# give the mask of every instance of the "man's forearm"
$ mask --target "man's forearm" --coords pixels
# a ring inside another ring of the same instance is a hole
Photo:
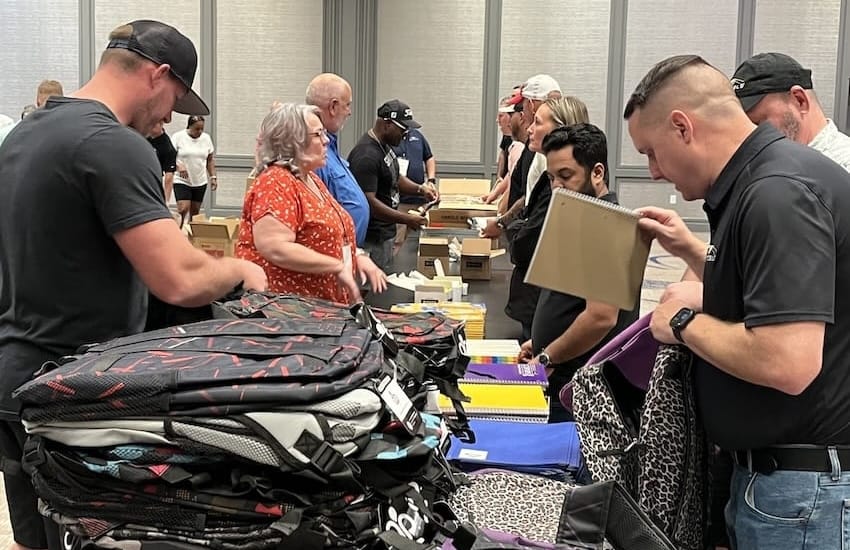
[[[421,185],[414,182],[405,176],[400,176],[398,181],[399,189],[400,193],[404,195],[418,195],[422,193]]]
[[[370,216],[378,219],[382,221],[386,221],[401,224],[407,223],[408,219],[408,215],[386,205],[375,197],[368,197],[368,199],[370,210]]]
[[[811,343],[817,343],[818,331],[809,330],[814,323],[794,323],[770,325],[748,329],[743,322],[733,323],[723,321],[704,313],[699,313],[681,333],[685,344],[695,353],[713,366],[734,377],[748,382],[792,394],[800,393],[808,384],[803,381],[812,379],[820,369],[822,357],[802,350],[811,349]],[[817,349],[822,349],[822,332],[820,332],[821,344]]]
[[[524,197],[520,197],[520,198],[516,200],[514,204],[508,209],[506,213],[501,216],[501,220],[503,224],[508,224],[519,216],[523,209],[525,204],[524,201]]]
[[[579,314],[567,330],[546,347],[546,351],[553,363],[563,363],[580,356],[597,346],[610,331],[616,323],[616,317],[613,324],[608,320],[592,315],[586,310]]]
[[[436,162],[433,156],[425,161],[426,175],[426,180],[436,179]]]

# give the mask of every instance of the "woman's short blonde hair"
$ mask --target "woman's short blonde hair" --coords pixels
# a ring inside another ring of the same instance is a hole
[[[319,109],[314,106],[291,103],[275,104],[264,118],[260,124],[257,145],[258,174],[267,167],[274,164],[286,167],[296,175],[300,175],[300,169],[303,159],[303,153],[310,142],[311,138],[306,120],[308,113],[319,115]]]
[[[587,108],[583,101],[573,96],[565,96],[560,98],[548,99],[544,103],[550,110],[553,119],[557,126],[570,126],[580,123],[590,123]]]

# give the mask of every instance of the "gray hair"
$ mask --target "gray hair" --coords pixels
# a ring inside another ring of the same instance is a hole
[[[306,118],[309,113],[319,115],[319,109],[314,106],[292,103],[275,104],[260,124],[258,137],[257,160],[259,164],[257,171],[257,175],[270,165],[278,165],[288,168],[295,176],[300,176],[300,169],[303,159],[303,152],[309,144],[310,140]]]

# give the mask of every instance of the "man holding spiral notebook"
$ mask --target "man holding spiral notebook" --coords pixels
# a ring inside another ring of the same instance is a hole
[[[542,364],[547,368],[550,402],[549,423],[572,421],[573,415],[564,408],[559,399],[560,390],[571,380],[577,369],[584,365],[598,349],[636,320],[638,316],[639,302],[629,311],[619,309],[614,305],[557,291],[544,287],[540,292],[533,318],[530,339],[523,344],[520,360]],[[607,141],[604,132],[590,123],[581,123],[570,126],[557,128],[542,140],[542,152],[546,155],[547,173],[552,190],[565,189],[611,205],[617,205],[617,195],[608,190]],[[581,238],[573,233],[559,236],[565,239]]]
[[[651,328],[656,339],[666,343],[684,343],[696,354],[695,385],[700,413],[710,440],[729,453],[735,463],[725,518],[732,548],[840,548],[843,540],[843,519],[850,496],[850,301],[846,292],[850,279],[850,174],[813,149],[789,140],[768,123],[756,127],[747,117],[725,75],[697,55],[680,55],[661,61],[646,74],[628,101],[624,113],[635,148],[647,157],[652,178],[670,180],[687,200],[704,199],[712,238],[708,247],[692,234],[675,212],[652,207],[642,209],[641,226],[669,252],[683,259],[704,284],[703,296],[680,296],[661,303],[653,314]]]

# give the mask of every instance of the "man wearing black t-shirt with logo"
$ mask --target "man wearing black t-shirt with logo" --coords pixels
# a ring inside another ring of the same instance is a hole
[[[427,222],[423,216],[397,211],[400,193],[412,195],[422,195],[429,201],[437,198],[437,190],[430,183],[419,185],[400,175],[397,157],[392,148],[398,146],[408,129],[422,127],[414,120],[412,111],[406,104],[398,100],[391,100],[378,107],[376,123],[357,143],[348,156],[350,170],[367,197],[370,208],[370,217],[364,249],[368,251],[373,262],[385,272],[389,272],[393,255],[393,248],[396,232],[396,224],[404,224],[416,231]]]
[[[842,167],[809,147],[791,141],[769,124],[754,125],[744,112],[724,74],[696,55],[679,55],[660,62],[640,81],[623,112],[636,150],[647,156],[651,177],[672,181],[686,200],[703,199],[711,231],[710,247],[690,232],[676,212],[651,207],[641,209],[640,227],[654,236],[667,251],[683,259],[704,284],[702,293],[687,293],[696,286],[681,283],[653,312],[651,327],[654,337],[664,343],[685,343],[696,356],[694,374],[697,405],[708,437],[735,461],[725,515],[732,549],[800,549],[841,548],[846,538],[847,504],[850,500],[850,292],[850,176]]]
[[[574,417],[560,404],[559,391],[571,380],[577,369],[585,364],[595,351],[637,319],[639,304],[630,311],[619,310],[616,306],[584,299],[564,293],[543,289],[540,293],[533,319],[530,339],[523,343],[520,359],[544,365],[547,369],[549,381],[550,410],[549,423],[571,421]],[[582,123],[553,130],[542,142],[542,152],[546,155],[548,176],[552,189],[563,188],[617,204],[617,195],[608,189],[607,140],[602,130],[591,124]],[[588,238],[578,235],[563,235],[564,239]]]

